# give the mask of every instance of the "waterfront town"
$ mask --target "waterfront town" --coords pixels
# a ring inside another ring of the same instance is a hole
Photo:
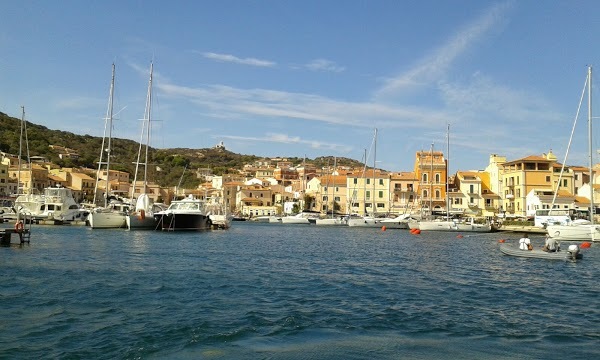
[[[122,171],[81,168],[61,168],[40,156],[32,156],[29,163],[22,163],[20,169],[18,156],[1,152],[0,177],[0,195],[8,201],[18,193],[41,193],[48,187],[70,188],[77,203],[86,204],[105,198],[107,194],[128,198],[134,188],[133,199],[145,192],[154,203],[169,204],[172,200],[191,196],[201,199],[219,199],[229,213],[245,218],[288,215],[306,210],[326,214],[413,214],[425,212],[487,218],[502,217],[533,217],[537,209],[561,208],[589,210],[591,196],[589,168],[579,166],[562,166],[552,152],[512,160],[497,154],[490,155],[487,167],[482,170],[461,170],[449,175],[443,151],[428,151],[422,150],[415,153],[413,169],[400,172],[390,172],[369,167],[354,168],[333,166],[317,168],[308,161],[296,166],[285,158],[265,158],[220,176],[213,175],[209,169],[194,169],[201,183],[197,188],[191,189],[161,187],[153,183],[133,182],[132,175]],[[74,150],[57,145],[50,146],[63,157],[78,157]],[[225,150],[225,146],[221,143],[214,147]]]

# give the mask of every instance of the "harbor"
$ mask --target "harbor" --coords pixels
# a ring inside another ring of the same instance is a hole
[[[315,358],[340,359],[357,358],[397,359],[466,358],[504,359],[522,357],[553,359],[590,359],[600,357],[598,330],[600,310],[594,290],[600,276],[598,247],[585,248],[584,260],[576,263],[507,257],[499,251],[498,240],[516,241],[521,235],[507,236],[506,232],[466,235],[458,240],[454,234],[431,232],[413,236],[409,232],[360,228],[265,224],[241,221],[228,230],[182,233],[146,231],[94,230],[87,227],[34,225],[31,245],[0,248],[4,279],[0,299],[5,330],[1,341],[2,355],[8,358],[182,358],[239,359],[274,358],[298,359]],[[536,249],[543,243],[543,236],[530,236]]]

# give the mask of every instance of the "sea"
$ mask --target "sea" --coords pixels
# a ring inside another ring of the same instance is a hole
[[[499,252],[499,241],[515,242],[522,234],[503,232],[479,234],[432,232],[413,235],[407,230],[236,222],[228,230],[176,233],[168,232],[89,229],[84,226],[33,226],[30,244],[0,247],[0,359],[590,359],[600,359],[600,243],[583,250],[583,258],[577,262],[509,257]],[[542,236],[531,236],[534,246],[543,246]]]

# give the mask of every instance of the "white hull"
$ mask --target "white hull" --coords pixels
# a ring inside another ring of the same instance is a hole
[[[323,226],[345,226],[348,224],[347,219],[343,218],[325,218],[323,219],[317,219],[315,223],[316,225]]]
[[[464,232],[491,232],[492,228],[491,224],[464,223],[452,221],[419,221],[417,227],[420,231],[431,231]]]
[[[217,214],[210,214],[209,217],[212,223],[213,227],[215,227],[219,229],[227,229],[231,226],[231,222],[233,218],[233,216],[231,215]]]
[[[409,228],[408,221],[406,220],[389,219],[385,219],[380,222],[380,225],[384,226],[388,229],[407,229]]]
[[[308,224],[310,223],[308,219],[309,218],[301,218],[292,216],[290,217],[282,217],[281,219],[281,223],[284,224]]]
[[[575,224],[573,225],[551,225],[547,227],[547,232],[549,236],[559,241],[600,241],[600,225],[584,224]]]
[[[126,215],[120,213],[106,212],[93,212],[88,215],[88,219],[91,229],[108,228],[126,228]]]
[[[348,226],[353,227],[378,227],[378,228],[382,226],[381,221],[374,218],[368,217],[362,217],[360,218],[350,218],[348,221]]]

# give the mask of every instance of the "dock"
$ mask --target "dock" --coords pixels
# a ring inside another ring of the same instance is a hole
[[[11,228],[4,228],[0,230],[0,246],[10,246],[12,243],[12,239],[14,234],[18,235],[19,243],[21,246],[25,243],[29,244],[31,235],[30,228],[26,228],[18,230]]]

